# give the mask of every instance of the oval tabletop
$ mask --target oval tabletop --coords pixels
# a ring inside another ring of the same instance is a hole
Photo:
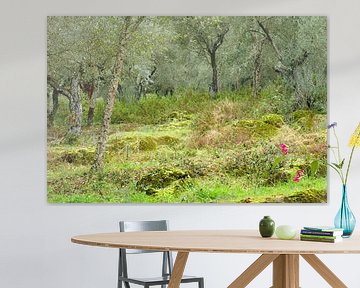
[[[70,240],[75,243],[94,246],[118,248],[170,251],[203,252],[233,253],[290,254],[315,254],[322,253],[326,254],[353,253],[360,253],[360,236],[356,235],[337,243],[328,243],[301,241],[297,238],[292,240],[282,240],[275,238],[261,238],[257,230],[191,230],[187,231],[167,231],[145,232],[127,232],[103,233],[75,236]]]

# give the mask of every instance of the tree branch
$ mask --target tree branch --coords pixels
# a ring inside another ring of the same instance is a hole
[[[49,74],[47,77],[47,83],[54,89],[59,93],[63,95],[69,99],[69,101],[71,97],[71,93],[70,92],[66,90],[57,83],[56,82]]]
[[[223,32],[217,35],[217,39],[214,44],[213,47],[214,50],[216,51],[222,44],[224,40],[225,36],[229,31],[229,27],[227,27],[222,31]]]
[[[279,50],[275,44],[267,28],[261,23],[259,19],[256,19],[256,21],[264,33],[267,39],[273,48],[280,62],[283,63],[283,59],[281,54]]]

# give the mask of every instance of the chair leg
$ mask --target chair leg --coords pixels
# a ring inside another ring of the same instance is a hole
[[[200,288],[204,288],[204,279],[200,279],[198,283],[198,287]]]

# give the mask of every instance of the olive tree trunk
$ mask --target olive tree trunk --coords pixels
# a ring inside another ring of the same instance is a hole
[[[117,52],[115,59],[111,82],[108,94],[104,111],[103,120],[101,128],[96,149],[95,159],[91,168],[91,172],[97,171],[103,168],[104,159],[106,146],[107,142],[111,119],[114,103],[118,89],[123,70],[124,60],[126,52],[126,48],[130,37],[138,28],[141,23],[145,17],[143,16],[139,17],[125,16],[124,29],[120,36],[119,40],[119,44]]]
[[[261,87],[261,81],[262,75],[261,70],[262,64],[262,60],[261,60],[264,42],[263,40],[258,40],[255,45],[255,53],[254,62],[253,81],[253,89],[252,93],[254,97],[258,97]]]
[[[89,105],[87,117],[87,124],[88,126],[92,126],[94,121],[94,117],[96,102],[96,94],[94,90],[95,90],[95,84],[91,83],[89,88],[88,91],[88,95]]]
[[[54,87],[51,96],[52,101],[51,106],[51,107],[48,111],[47,120],[48,118],[47,125],[49,127],[53,127],[54,123],[54,120],[58,110],[59,104],[59,100],[58,100],[60,92],[55,88]]]
[[[218,72],[216,58],[216,51],[215,49],[211,52],[210,56],[210,60],[212,69],[212,87],[213,97],[215,97],[218,92]]]
[[[98,140],[96,151],[95,160],[92,166],[91,170],[96,171],[102,168],[104,159],[105,151],[111,119],[114,103],[116,96],[117,91],[120,81],[122,73],[124,60],[125,51],[125,47],[123,44],[119,49],[119,51],[116,57],[113,73],[113,76],[108,94],[104,111],[103,120],[100,133]]]
[[[79,80],[79,76],[77,75],[71,79],[71,88],[69,100],[69,107],[70,113],[69,124],[69,128],[67,137],[72,139],[76,139],[81,133],[82,121],[82,116],[83,112],[80,93]]]

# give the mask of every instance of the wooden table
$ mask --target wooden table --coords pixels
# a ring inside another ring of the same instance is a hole
[[[178,251],[168,288],[178,288],[184,271],[188,256],[190,252],[231,253],[263,254],[253,263],[236,279],[227,288],[240,288],[245,287],[271,263],[273,263],[273,288],[299,288],[299,256],[303,257],[332,287],[340,288],[347,287],[315,254],[331,254],[360,253],[360,238],[357,234],[351,238],[335,244],[331,243],[310,242],[295,240],[281,240],[274,238],[261,238],[256,230],[225,230],[205,231],[194,230],[189,231],[143,232],[130,232],[106,233],[76,236],[71,239],[73,243],[103,247],[168,251]]]

